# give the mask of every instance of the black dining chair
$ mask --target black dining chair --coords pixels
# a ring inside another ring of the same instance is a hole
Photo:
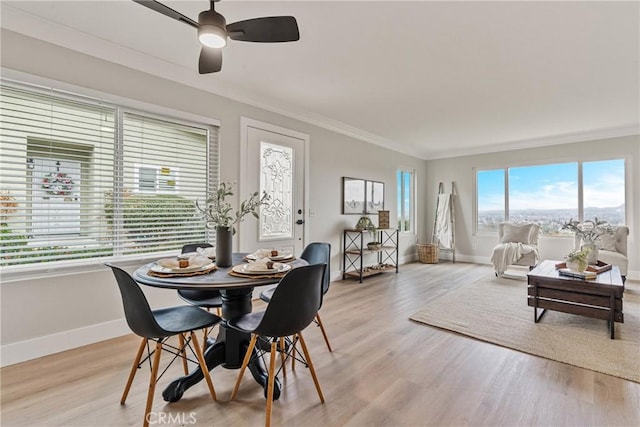
[[[192,305],[204,308],[208,311],[215,307],[217,316],[221,316],[221,309],[222,305],[221,294],[219,290],[197,290],[179,289],[177,292],[180,298],[186,302]],[[197,252],[197,248],[209,248],[214,246],[208,243],[195,243],[193,244],[187,244],[182,247],[181,253],[186,253]],[[203,345],[206,346],[206,342],[210,332],[209,328],[205,328],[203,332]]]
[[[222,306],[221,295],[219,290],[191,290],[181,289],[177,291],[181,299],[193,305],[208,309],[215,308],[218,316],[221,315],[220,309]],[[209,248],[213,246],[208,243],[197,243],[193,244],[187,244],[182,247],[181,253],[185,253],[196,252],[198,248]]]
[[[303,336],[302,332],[314,319],[322,303],[323,294],[322,289],[325,268],[325,264],[315,264],[295,268],[285,275],[275,289],[269,303],[264,311],[250,313],[231,319],[227,323],[229,327],[239,331],[252,334],[249,346],[247,350],[230,399],[233,400],[236,396],[245,370],[252,358],[261,358],[265,352],[256,343],[259,338],[270,343],[270,358],[268,372],[266,414],[266,426],[270,427],[276,373],[275,368],[278,351],[285,352],[281,368],[286,362],[287,358],[302,357],[295,348],[295,343],[300,342],[304,355],[304,363],[308,366],[321,402],[324,403],[324,397]],[[282,338],[293,336],[293,343],[285,348],[278,348]]]
[[[200,365],[212,398],[216,401],[216,396],[214,388],[201,347],[194,331],[211,327],[221,322],[221,318],[213,314],[194,306],[181,306],[152,310],[143,292],[130,274],[124,270],[110,263],[105,263],[113,271],[121,294],[126,320],[131,330],[142,339],[133,363],[120,403],[124,404],[136,373],[141,364],[141,360],[145,347],[147,348],[146,360],[153,358],[143,424],[145,427],[149,426],[149,415],[151,411],[160,362],[161,354],[163,350],[175,355],[170,364],[177,358],[187,359],[186,348],[189,348],[198,360],[189,360]],[[167,343],[168,339],[177,335],[179,339],[179,347],[175,347]],[[155,350],[149,350],[149,340],[155,341]],[[189,332],[189,337],[184,336]]]
[[[326,294],[329,289],[330,283],[330,261],[331,245],[328,243],[314,242],[306,246],[300,257],[310,264],[326,264],[326,269],[323,281],[323,295]],[[332,348],[327,335],[319,313],[317,313],[313,323],[320,327],[324,340],[329,351],[331,352]],[[268,303],[275,290],[275,287],[263,291],[260,295],[260,299]]]

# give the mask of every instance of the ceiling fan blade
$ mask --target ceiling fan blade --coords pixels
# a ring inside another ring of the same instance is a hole
[[[277,42],[287,42],[299,40],[299,32],[297,23],[295,18],[291,16],[279,16],[275,17],[267,17],[257,18],[235,22],[226,26],[228,35],[231,39],[240,41],[274,43]]]
[[[153,0],[132,0],[132,1],[164,15],[177,20],[185,23],[192,26],[192,27],[199,28],[199,24],[195,21],[167,6],[157,1]]]
[[[202,74],[212,73],[220,71],[222,67],[222,50],[217,48],[213,48],[203,47],[200,54],[199,61],[199,73]]]

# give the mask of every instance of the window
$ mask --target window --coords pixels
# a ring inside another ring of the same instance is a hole
[[[415,204],[414,177],[414,172],[406,170],[398,170],[397,174],[398,200],[398,230],[401,232],[414,232],[414,208]]]
[[[574,162],[476,171],[476,232],[497,232],[497,223],[505,220],[523,222],[533,222],[540,225],[543,235],[567,235],[566,231],[561,230],[562,225],[572,219],[585,220],[597,217],[606,221],[612,225],[621,225],[625,223],[625,163],[623,159],[589,162]]]
[[[177,178],[178,170],[165,166],[136,165],[136,173],[134,178],[137,184],[137,191],[142,192],[165,193],[175,193],[177,190]]]
[[[478,171],[476,177],[477,211],[477,232],[497,232],[499,223],[505,221],[505,173],[503,169],[496,170]]]
[[[158,117],[93,100],[3,82],[0,91],[1,109],[0,180],[1,270],[24,264],[42,263],[68,265],[70,261],[88,258],[106,258],[158,253],[179,248],[183,243],[206,240],[204,223],[198,214],[195,201],[207,199],[208,190],[217,181],[217,127]]]
[[[625,225],[625,163],[623,159],[602,161],[586,162],[582,163],[584,219],[592,219],[596,217],[607,222],[612,225]]]
[[[578,206],[578,163],[563,163],[535,166],[508,168],[508,217],[510,221],[521,222],[530,222],[540,224],[542,235],[549,235],[566,234],[560,230],[562,225],[571,219],[579,217]]]

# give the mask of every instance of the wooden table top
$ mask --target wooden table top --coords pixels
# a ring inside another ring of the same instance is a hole
[[[528,276],[561,281],[574,282],[577,284],[593,284],[613,286],[623,288],[623,283],[619,268],[614,264],[611,269],[598,274],[595,279],[587,280],[561,275],[555,265],[563,261],[549,260],[545,260],[527,274]]]

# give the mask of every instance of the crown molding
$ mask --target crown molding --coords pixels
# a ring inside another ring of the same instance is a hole
[[[192,68],[170,62],[77,30],[22,11],[6,4],[2,4],[2,28],[45,42],[50,43],[100,59],[188,86],[287,117],[385,148],[425,160],[424,153],[380,136],[313,112],[305,110],[296,105],[274,100],[261,94],[249,91],[227,83],[221,83],[215,79],[200,77],[195,68],[195,61]],[[101,53],[99,57],[95,56],[97,52]]]
[[[427,160],[432,160],[471,155],[483,154],[539,147],[589,141],[636,135],[640,135],[640,123],[634,123],[617,127],[605,128],[557,135],[506,142],[484,145],[467,149],[451,150],[443,150],[439,151],[433,150],[423,154]]]
[[[340,134],[414,157],[425,160],[430,160],[569,143],[640,134],[640,123],[635,123],[613,128],[599,129],[513,141],[505,141],[461,149],[444,150],[419,148],[400,143],[339,121],[266,96],[228,83],[222,83],[217,79],[203,78],[196,72],[195,65],[191,67],[173,63],[62,25],[25,12],[1,2],[2,18],[0,24],[4,29],[94,57],[210,93]],[[99,58],[95,53],[100,52]]]

